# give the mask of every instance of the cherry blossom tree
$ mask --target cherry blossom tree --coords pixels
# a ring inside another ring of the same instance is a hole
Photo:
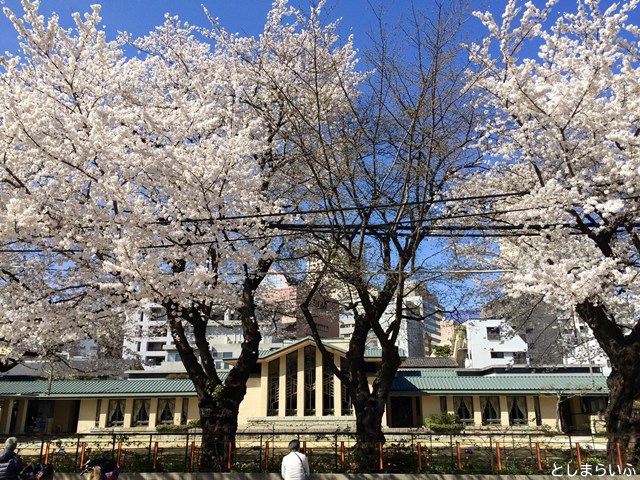
[[[199,30],[172,17],[145,38],[108,41],[100,27],[99,6],[83,17],[75,13],[73,29],[62,29],[56,16],[46,21],[38,12],[38,1],[25,1],[23,18],[5,9],[22,40],[22,57],[2,58],[0,106],[0,216],[2,337],[13,357],[28,349],[41,351],[47,337],[67,342],[87,335],[98,337],[119,328],[124,312],[150,302],[164,306],[174,342],[198,394],[203,440],[202,470],[226,469],[226,447],[236,436],[238,408],[246,392],[246,381],[257,361],[260,338],[254,294],[282,244],[275,233],[266,233],[267,224],[282,221],[287,206],[297,204],[304,169],[298,164],[300,152],[290,140],[301,134],[291,119],[303,117],[318,128],[341,117],[346,108],[335,93],[358,86],[352,43],[336,46],[335,25],[323,26],[317,8],[308,16],[276,0],[266,22],[264,33],[257,39],[228,34],[220,27]],[[206,338],[206,324],[226,307],[238,311],[245,335],[238,362],[223,382],[215,368]],[[322,64],[325,90],[320,99],[307,93]],[[129,59],[122,53],[127,41],[140,52]]]
[[[307,278],[310,293],[300,307],[311,328],[324,361],[346,389],[356,416],[355,444],[352,467],[356,471],[366,471],[374,465],[380,443],[385,441],[382,424],[392,384],[402,360],[398,338],[404,322],[423,321],[405,299],[415,293],[418,284],[434,281],[428,272],[434,257],[427,252],[441,245],[429,236],[444,219],[447,192],[467,169],[472,169],[478,157],[469,147],[473,137],[474,112],[467,104],[464,75],[465,59],[460,43],[465,11],[461,3],[435,4],[430,8],[413,12],[396,28],[388,28],[381,14],[372,48],[363,55],[370,72],[356,97],[343,88],[343,95],[351,110],[333,129],[320,129],[313,125],[303,125],[300,148],[313,175],[306,183],[308,189],[307,204],[314,215],[305,215],[306,224],[301,225],[311,273]],[[310,302],[322,288],[332,290],[344,313],[354,318],[354,330],[350,338],[345,365],[334,363],[333,355],[323,347]],[[381,361],[373,374],[366,356],[371,339],[380,347]]]
[[[546,302],[577,313],[589,326],[611,363],[612,372],[608,380],[609,404],[606,414],[611,447],[619,441],[625,461],[637,460],[640,426],[640,325],[636,317],[640,274],[638,222],[640,212],[638,173],[640,169],[640,75],[639,27],[630,22],[630,14],[637,14],[638,2],[634,0],[602,9],[598,0],[584,0],[571,12],[557,14],[558,2],[550,1],[543,7],[510,1],[499,23],[488,13],[477,14],[490,33],[481,44],[471,46],[471,56],[477,67],[470,78],[478,93],[478,107],[486,114],[482,132],[488,172],[474,182],[469,182],[463,187],[472,192],[506,194],[484,204],[490,227],[501,231],[499,262],[512,272],[506,275],[507,293],[541,295]]]

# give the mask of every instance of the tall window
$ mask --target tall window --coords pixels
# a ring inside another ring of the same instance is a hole
[[[542,419],[540,403],[540,398],[536,396],[535,398],[534,396],[534,409],[537,427],[542,425]]]
[[[455,411],[458,416],[463,423],[472,424],[474,420],[473,409],[473,401],[471,396],[454,396],[453,398]]]
[[[133,407],[133,426],[144,426],[149,424],[150,399],[135,399]]]
[[[186,425],[188,421],[189,399],[190,398],[183,398],[182,400],[181,415],[180,424],[182,425]]]
[[[109,401],[109,406],[107,422],[107,427],[122,426],[124,422],[125,400],[123,399],[113,399]]]
[[[101,410],[102,406],[102,399],[98,399],[97,402],[96,406],[95,419],[95,427],[99,427],[100,417]]]
[[[297,415],[297,381],[298,359],[298,352],[294,351],[286,356],[286,398],[285,415],[289,416],[293,416]]]
[[[482,419],[482,425],[498,425],[501,423],[500,418],[500,414],[499,397],[495,396],[480,396]]]
[[[447,401],[447,397],[445,396],[440,396],[440,412],[442,413],[446,413],[448,412]]]
[[[279,383],[280,359],[278,358],[268,363],[268,378],[267,407],[267,416],[277,416],[279,407]]]
[[[311,416],[315,415],[316,409],[316,350],[315,346],[309,346],[304,347],[304,416]]]
[[[343,382],[341,382],[341,414],[344,416],[353,414],[353,406],[347,385]],[[341,371],[345,373],[348,378],[349,374],[349,364],[346,359],[341,357],[340,366]]]
[[[175,399],[171,398],[171,399],[160,398],[158,401],[158,407],[157,424],[166,424],[170,425],[174,423],[175,405]]]
[[[323,416],[334,415],[334,376],[332,371],[329,365],[323,362],[322,374],[323,374],[322,390],[323,396]]]
[[[522,396],[507,396],[507,404],[509,412],[509,424],[513,426],[514,425],[527,425],[528,421],[527,408],[526,401],[526,397]]]

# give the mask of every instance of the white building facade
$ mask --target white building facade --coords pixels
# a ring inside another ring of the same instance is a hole
[[[469,319],[464,325],[466,330],[467,352],[465,363],[466,368],[482,368],[493,366],[528,365],[528,347],[526,343],[510,326],[500,319]]]

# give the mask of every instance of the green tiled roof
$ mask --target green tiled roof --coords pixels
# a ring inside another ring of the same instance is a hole
[[[101,397],[107,396],[114,397],[154,396],[190,394],[195,394],[195,389],[190,379],[130,379],[128,380],[52,380],[49,394],[49,381],[0,381],[0,397],[17,396],[48,396],[58,398]]]
[[[537,374],[506,374],[484,375],[470,375],[463,370],[438,369],[436,370],[411,370],[399,371],[392,385],[392,392],[412,394],[424,393],[440,395],[441,394],[482,393],[486,394],[525,393],[553,394],[560,393],[579,393],[592,392],[596,394],[607,394],[606,377],[600,374]]]
[[[510,374],[474,375],[463,370],[441,369],[432,370],[409,370],[399,371],[392,385],[392,393],[398,395],[414,395],[479,394],[573,394],[577,393],[607,395],[606,379],[603,375],[575,374]],[[112,397],[186,396],[195,395],[195,389],[190,379],[129,379],[125,380],[53,380],[50,385],[48,381],[16,381],[6,380],[0,381],[0,398],[15,397],[47,397],[51,398]]]

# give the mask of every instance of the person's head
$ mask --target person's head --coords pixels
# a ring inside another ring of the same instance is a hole
[[[18,442],[16,437],[10,437],[6,440],[5,445],[5,449],[9,451],[15,451],[15,450],[17,446]]]
[[[294,439],[289,442],[288,447],[289,451],[298,451],[300,447],[300,443],[299,440],[295,439]]]
[[[88,480],[100,480],[102,476],[101,472],[101,468],[100,466],[96,466],[92,468],[92,469]]]

